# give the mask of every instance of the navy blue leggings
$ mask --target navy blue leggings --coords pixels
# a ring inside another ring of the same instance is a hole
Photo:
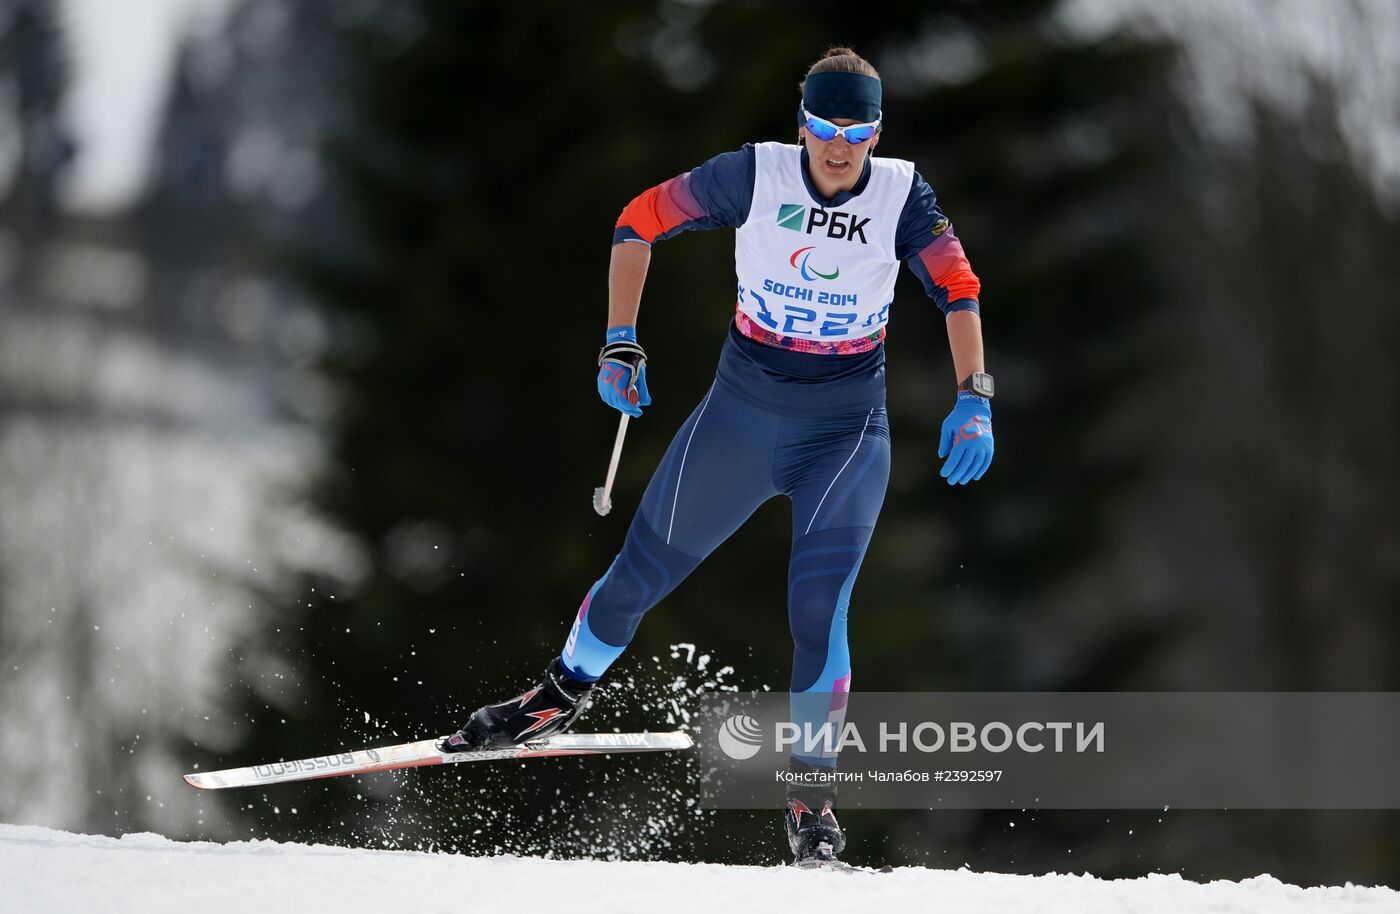
[[[849,689],[851,666],[845,631],[851,591],[883,501],[889,473],[889,431],[883,396],[883,352],[836,357],[772,350],[730,332],[714,386],[678,431],[648,486],[617,558],[585,596],[561,657],[570,673],[589,682],[600,677],[630,642],[644,613],[667,595],[766,501],[780,493],[792,499],[793,540],[788,572],[788,615],[794,643],[792,692],[844,692]]]

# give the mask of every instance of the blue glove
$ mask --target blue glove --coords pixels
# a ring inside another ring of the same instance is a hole
[[[641,417],[640,407],[650,405],[651,401],[646,381],[646,354],[637,342],[635,328],[630,325],[608,328],[605,345],[600,352],[598,362],[600,369],[597,379],[598,392],[603,401],[613,408],[634,417]]]
[[[947,458],[940,472],[950,485],[964,485],[973,480],[980,480],[992,461],[994,450],[994,441],[989,400],[967,391],[958,393],[957,403],[942,425],[938,457]]]

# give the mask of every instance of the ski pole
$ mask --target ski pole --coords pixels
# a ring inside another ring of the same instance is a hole
[[[595,488],[593,498],[593,506],[596,513],[600,516],[606,516],[611,510],[610,492],[614,481],[619,462],[629,418],[627,413],[621,415],[604,486]]]

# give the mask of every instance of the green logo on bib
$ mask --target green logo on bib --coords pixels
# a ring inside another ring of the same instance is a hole
[[[780,204],[777,221],[780,226],[787,229],[800,232],[803,230],[805,209],[804,205],[794,204]]]

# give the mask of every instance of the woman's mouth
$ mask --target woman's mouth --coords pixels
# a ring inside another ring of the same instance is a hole
[[[839,171],[845,169],[849,164],[848,160],[827,158],[826,162],[827,166],[834,171]]]

